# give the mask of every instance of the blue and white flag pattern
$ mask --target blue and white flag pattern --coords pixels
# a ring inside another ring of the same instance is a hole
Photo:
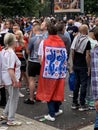
[[[67,61],[67,53],[65,48],[59,47],[54,47],[46,46],[45,49],[45,57],[46,55],[45,59],[45,63],[43,73],[43,77],[45,78],[49,78],[56,79],[65,78],[66,76]]]

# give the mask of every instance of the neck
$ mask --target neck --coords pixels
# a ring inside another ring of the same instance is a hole
[[[10,49],[15,50],[15,48],[16,47],[12,46],[7,47]]]

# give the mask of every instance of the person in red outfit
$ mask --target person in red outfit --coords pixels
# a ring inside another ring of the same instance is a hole
[[[21,69],[20,67],[21,71],[21,76],[20,81],[23,77],[24,78],[26,82],[25,81],[27,87],[28,85],[28,77],[26,71],[26,64],[27,66],[26,61],[25,53],[26,53],[27,42],[24,40],[22,31],[19,30],[15,32],[16,40],[17,38],[16,45],[15,52],[21,62]],[[23,97],[22,95],[21,97]]]
[[[55,121],[55,116],[56,116],[63,113],[63,110],[60,109],[61,101],[65,100],[64,99],[64,90],[65,82],[66,72],[67,58],[67,54],[65,46],[63,42],[59,36],[57,34],[57,30],[55,26],[50,24],[48,28],[49,35],[48,38],[41,42],[40,46],[39,47],[39,51],[38,53],[41,64],[41,70],[39,80],[36,97],[39,100],[46,101],[48,106],[49,113],[44,118],[51,121]]]

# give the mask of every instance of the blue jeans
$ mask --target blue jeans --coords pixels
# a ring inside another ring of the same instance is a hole
[[[60,108],[61,102],[59,101],[51,101],[47,102],[49,113],[50,116],[53,117],[55,116],[55,113],[59,111],[59,106]]]
[[[75,68],[74,70],[76,78],[75,81],[75,87],[73,93],[73,103],[78,104],[78,103],[79,89],[80,91],[80,105],[85,105],[85,101],[87,88],[87,83],[88,77],[87,72],[87,68]]]
[[[98,113],[96,111],[96,115],[95,126],[94,127],[98,129]]]

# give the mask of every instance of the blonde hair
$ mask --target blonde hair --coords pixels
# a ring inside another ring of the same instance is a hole
[[[18,40],[19,44],[23,46],[24,44],[23,34],[22,31],[18,30],[17,29],[16,34],[20,35],[19,36],[19,39]]]
[[[83,34],[88,34],[88,26],[85,24],[81,25],[79,28],[79,32]]]
[[[4,37],[4,42],[5,46],[12,46],[16,40],[15,35],[11,33],[6,33]]]

